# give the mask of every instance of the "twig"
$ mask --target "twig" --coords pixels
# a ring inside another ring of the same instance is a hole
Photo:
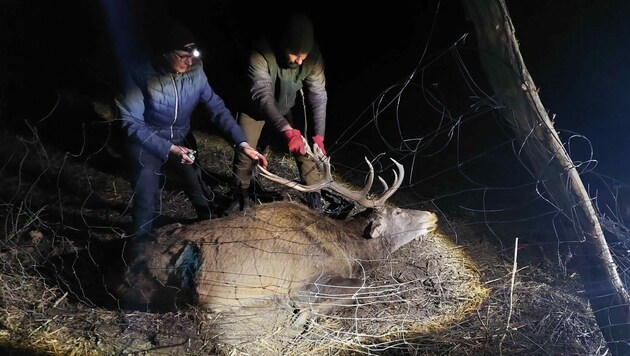
[[[69,292],[65,292],[53,305],[52,308],[55,308],[67,297],[68,293]]]
[[[49,319],[43,324],[36,328],[32,331],[31,330],[30,334],[27,336],[30,337],[44,327],[57,318],[57,315],[56,315]]]
[[[518,244],[518,238],[516,238],[515,241],[514,253],[512,274],[511,278],[510,293],[509,305],[509,309],[506,326],[506,332],[510,330],[509,326],[513,309],[513,294],[515,277],[517,270],[517,266]],[[500,355],[503,355],[502,348],[503,342],[507,334],[507,333],[504,333],[501,338],[499,345],[499,351]]]
[[[515,240],[514,254],[512,275],[510,289],[510,297],[509,310],[506,327],[506,331],[507,329],[508,331],[511,318],[513,306],[513,293],[515,280],[515,276],[517,271],[517,266],[518,244],[518,236]]]

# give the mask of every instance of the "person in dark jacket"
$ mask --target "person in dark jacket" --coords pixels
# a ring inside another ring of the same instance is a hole
[[[303,94],[310,111],[307,117],[312,123],[312,131],[309,139],[325,153],[324,140],[325,132],[327,97],[323,58],[315,41],[312,23],[308,17],[301,13],[293,13],[287,17],[285,22],[277,32],[259,40],[254,47],[250,54],[247,73],[248,79],[249,101],[237,116],[237,120],[246,135],[247,141],[252,147],[257,147],[262,134],[271,133],[274,139],[285,141],[289,151],[295,158],[302,182],[306,184],[313,184],[319,181],[320,177],[312,162],[304,156],[305,152],[301,131],[294,126],[292,111],[299,93]],[[252,175],[251,167],[245,154],[241,152],[234,155],[233,169],[235,177],[236,199],[228,210],[232,212],[245,209],[251,204],[249,198]],[[320,211],[324,208],[320,191],[307,194],[308,205],[313,209]]]
[[[193,38],[189,30],[179,23],[173,23],[164,40],[162,53],[154,58],[138,65],[130,73],[123,93],[115,99],[122,117],[122,124],[126,134],[126,147],[131,166],[131,182],[134,188],[132,218],[135,237],[151,235],[155,218],[160,214],[160,184],[163,168],[169,167],[180,176],[185,186],[184,191],[191,201],[199,219],[210,219],[212,211],[208,195],[201,178],[199,165],[195,163],[196,143],[191,131],[191,113],[201,103],[209,114],[210,121],[247,161],[251,165],[252,161],[266,167],[267,161],[265,157],[249,145],[245,136],[221,98],[209,85]]]

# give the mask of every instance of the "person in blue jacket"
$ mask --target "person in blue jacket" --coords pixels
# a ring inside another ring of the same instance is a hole
[[[195,163],[196,143],[191,131],[191,113],[201,103],[209,115],[210,122],[218,129],[221,135],[232,143],[237,151],[247,156],[253,163],[267,167],[267,158],[249,145],[243,132],[219,95],[213,91],[204,72],[197,47],[190,31],[180,23],[174,22],[163,41],[163,49],[157,57],[135,66],[130,72],[123,93],[115,99],[122,118],[122,125],[126,134],[126,148],[131,166],[131,182],[134,189],[132,217],[134,236],[147,236],[152,233],[154,220],[161,212],[160,187],[163,168],[167,167],[179,175],[185,186],[184,191],[191,201],[199,219],[211,219],[210,199],[201,178],[199,165]]]

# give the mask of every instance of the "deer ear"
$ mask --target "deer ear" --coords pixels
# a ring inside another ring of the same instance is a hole
[[[376,219],[371,221],[370,225],[370,231],[369,236],[372,238],[377,238],[383,235],[383,234],[386,230],[387,224],[383,219]]]

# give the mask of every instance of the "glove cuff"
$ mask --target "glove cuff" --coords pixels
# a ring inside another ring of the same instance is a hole
[[[284,136],[288,139],[290,139],[294,137],[298,137],[301,136],[301,132],[297,129],[290,129],[282,132]]]

